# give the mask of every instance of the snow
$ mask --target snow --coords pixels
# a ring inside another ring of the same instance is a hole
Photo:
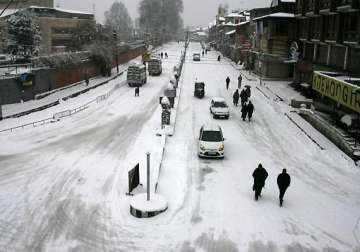
[[[165,151],[161,154],[163,137],[156,136],[160,123],[161,108],[159,100],[173,75],[173,67],[178,64],[183,44],[171,43],[158,50],[169,52],[169,58],[163,60],[163,74],[158,77],[149,76],[147,84],[140,88],[140,97],[134,97],[134,89],[124,84],[124,75],[104,85],[49,109],[18,118],[0,121],[0,127],[4,128],[47,117],[53,113],[75,108],[112,90],[114,86],[120,84],[105,101],[91,104],[83,111],[57,122],[0,134],[0,247],[8,251],[359,251],[360,171],[354,162],[294,112],[288,103],[296,94],[286,82],[265,81],[266,86],[260,86],[257,76],[248,73],[224,58],[217,62],[218,51],[210,51],[198,62],[192,62],[192,54],[201,50],[199,42],[190,44],[180,80],[181,94],[177,104],[176,119],[172,116],[174,132],[172,137],[166,137]],[[128,189],[127,173],[135,164],[140,163],[140,182],[146,186],[146,151],[151,151],[151,168],[161,167],[157,191],[167,201],[168,211],[149,219],[136,219],[128,212],[132,198],[125,195]],[[224,160],[199,159],[197,155],[197,143],[200,126],[211,122],[219,124],[226,138]],[[240,117],[240,108],[232,106],[232,95],[237,85],[237,78],[240,72],[244,75],[243,84],[252,86],[252,101],[256,109],[252,122],[243,122]],[[270,174],[261,198],[257,203],[253,198],[251,174],[260,161]],[[230,107],[230,120],[214,120],[209,113],[210,98],[223,96]],[[286,193],[283,208],[278,207],[278,191],[275,179],[284,167],[292,177],[292,183]],[[201,100],[193,96],[195,78],[205,81],[205,97]],[[322,149],[307,137],[285,114],[287,114],[325,149]],[[229,91],[224,88],[227,75],[231,79]]]
[[[260,20],[266,18],[272,17],[279,18],[294,18],[295,16],[295,14],[291,13],[287,13],[277,12],[279,13],[274,13],[267,15],[259,17],[253,19],[253,21]]]
[[[232,30],[224,34],[226,35],[230,35],[235,33],[236,31],[237,30]]]
[[[135,195],[130,201],[130,205],[134,208],[143,212],[149,212],[162,211],[166,209],[167,207],[167,203],[165,199],[160,195],[156,194],[150,194],[150,198],[149,202],[147,199],[147,195],[146,193],[142,193],[142,194]]]

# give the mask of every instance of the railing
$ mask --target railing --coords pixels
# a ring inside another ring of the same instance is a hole
[[[103,95],[101,95],[90,101],[85,104],[71,110],[67,110],[56,113],[52,117],[37,121],[6,129],[2,130],[0,130],[0,133],[9,132],[11,132],[18,129],[23,129],[29,126],[31,126],[35,127],[44,125],[49,123],[53,123],[60,120],[62,118],[68,117],[87,109],[92,103],[99,103],[109,98],[117,89],[126,84],[126,81],[121,84],[123,85],[117,84],[108,92]]]

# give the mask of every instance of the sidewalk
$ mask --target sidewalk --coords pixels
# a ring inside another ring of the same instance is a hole
[[[85,80],[74,84],[37,95],[37,97],[44,96],[42,98],[21,103],[2,105],[3,119],[14,117],[19,117],[30,113],[35,111],[39,111],[50,107],[59,104],[59,100],[69,98],[74,95],[84,93],[90,90],[99,86],[107,83],[112,80],[117,78],[123,74],[126,70],[131,61],[129,63],[119,66],[119,73],[116,73],[116,67],[112,69],[112,77],[106,77],[98,76],[90,79],[89,84],[90,85],[86,85]]]

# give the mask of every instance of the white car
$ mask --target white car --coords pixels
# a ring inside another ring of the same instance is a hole
[[[194,53],[193,56],[193,61],[200,61],[201,58],[199,53]]]
[[[224,98],[218,97],[216,97],[211,100],[210,111],[210,112],[213,116],[213,118],[224,118],[228,119],[229,117],[229,108]]]
[[[223,158],[224,156],[224,139],[222,131],[220,126],[216,125],[203,125],[200,130],[198,146],[198,156],[201,157],[216,157]]]

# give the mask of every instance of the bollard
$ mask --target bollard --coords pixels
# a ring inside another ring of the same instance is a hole
[[[148,152],[146,153],[147,157],[147,201],[150,201],[150,153]]]

